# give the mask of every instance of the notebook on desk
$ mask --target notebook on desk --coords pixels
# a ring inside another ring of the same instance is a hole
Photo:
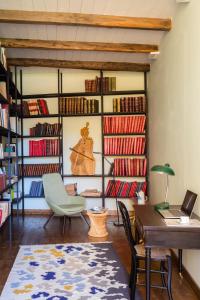
[[[187,216],[187,214],[186,214],[180,209],[167,209],[165,210],[157,210],[162,216],[163,218],[168,219],[178,219],[183,216]]]
[[[194,193],[188,190],[187,189],[184,200],[180,209],[172,209],[158,210],[159,213],[166,219],[178,219],[182,217],[183,216],[191,216],[192,212],[197,196],[198,195]]]

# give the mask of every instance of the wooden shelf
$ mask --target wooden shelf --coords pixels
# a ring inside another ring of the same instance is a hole
[[[108,157],[106,156],[113,157],[125,157],[123,156],[130,157],[143,157],[147,155],[145,154],[104,154],[104,156]]]
[[[77,114],[61,114],[62,117],[88,117],[88,116],[92,117],[93,116],[94,117],[103,115],[100,113],[79,113]]]
[[[24,155],[23,158],[43,158],[54,157],[58,157],[58,159],[61,155],[62,157],[62,154],[58,155],[52,155],[38,156],[34,156]],[[22,156],[19,156],[19,158],[22,158]]]
[[[140,112],[141,113],[137,112],[104,112],[103,115],[106,116],[113,116],[124,115],[128,115],[132,116],[135,115],[139,115],[143,116],[147,114],[143,112],[142,113]]]
[[[12,131],[8,129],[1,126],[0,127],[0,135],[7,137],[10,131],[10,136],[13,137],[20,137],[20,135],[19,134]]]
[[[107,133],[105,134],[104,132],[103,136],[134,136],[132,135],[137,136],[144,136],[147,134],[143,133]]]
[[[38,118],[58,118],[61,116],[58,114],[51,114],[47,115],[38,115],[24,116],[20,117],[22,116],[19,117],[25,119]]]
[[[109,95],[136,95],[145,94],[145,90],[120,90],[118,91],[102,92],[77,92],[59,93],[55,93],[39,94],[35,94],[23,95],[23,99],[27,99],[46,98],[50,98],[67,97],[79,97],[83,96],[87,97],[94,96],[99,97],[102,95],[106,96]]]
[[[62,135],[35,135],[37,136],[31,135],[23,135],[22,137],[23,139],[28,138],[40,138],[47,137],[48,138],[55,137],[53,138],[58,137],[59,138],[60,137],[61,139]]]
[[[65,177],[84,177],[82,178],[87,177],[102,177],[102,175],[101,174],[87,175],[76,175],[68,174],[70,175],[65,174],[65,175],[62,176]]]
[[[24,198],[41,198],[41,199],[46,197],[44,196],[36,196],[24,195]]]
[[[145,178],[148,176],[137,176],[139,175],[129,176],[115,175],[114,174],[114,178]],[[113,178],[113,175],[103,175],[108,178]]]

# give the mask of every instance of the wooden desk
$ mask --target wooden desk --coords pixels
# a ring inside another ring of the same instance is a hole
[[[151,258],[151,248],[154,247],[170,248],[185,249],[200,249],[200,227],[196,228],[192,227],[191,228],[178,226],[167,226],[164,221],[162,217],[159,213],[155,211],[153,206],[147,205],[144,206],[134,205],[135,214],[136,222],[136,227],[138,222],[142,225],[144,236],[144,241],[146,252],[146,259],[145,263],[146,267],[146,300],[150,300],[150,288],[151,280],[150,276]],[[199,218],[193,214],[193,217],[200,219]]]

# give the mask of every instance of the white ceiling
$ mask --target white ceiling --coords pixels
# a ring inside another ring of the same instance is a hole
[[[44,11],[84,13],[140,17],[148,17],[169,18],[174,16],[177,4],[175,0],[6,0],[0,0],[0,9]],[[159,45],[162,38],[167,33],[159,31],[123,29],[100,28],[77,26],[36,25],[12,24],[8,24],[0,23],[0,37],[33,39],[56,40],[76,41],[111,42],[158,44]],[[46,58],[66,60],[110,61],[129,62],[148,62],[149,58],[148,54],[115,53],[102,52],[74,51],[15,49],[8,49],[8,57],[42,58]]]

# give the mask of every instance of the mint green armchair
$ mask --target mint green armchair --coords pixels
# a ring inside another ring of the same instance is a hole
[[[52,211],[52,213],[44,225],[44,229],[45,228],[51,219],[55,216],[62,216],[64,217],[63,228],[63,233],[64,233],[66,221],[66,217],[68,217],[71,222],[71,216],[80,215],[82,218],[87,224],[88,225],[87,221],[82,213],[83,213],[85,206],[85,198],[80,196],[72,196],[68,195],[66,191],[60,174],[58,173],[51,173],[49,174],[44,174],[42,177],[44,189],[45,199],[46,200],[48,205]]]

